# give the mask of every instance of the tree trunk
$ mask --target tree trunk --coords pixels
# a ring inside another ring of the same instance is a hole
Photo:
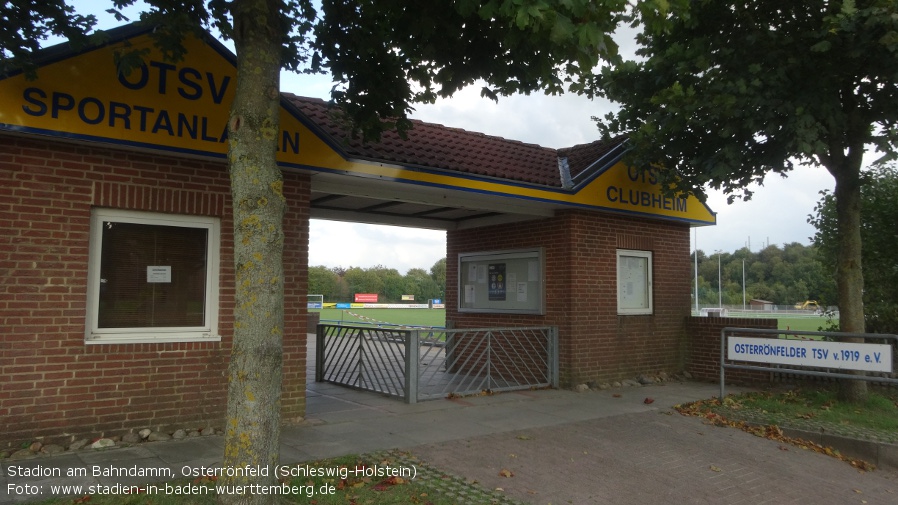
[[[237,57],[237,87],[228,125],[229,161],[233,205],[236,294],[233,347],[229,365],[228,398],[223,467],[250,471],[240,475],[224,476],[220,482],[225,485],[254,486],[272,485],[275,481],[273,470],[279,459],[280,406],[282,371],[282,333],[284,321],[284,299],[282,253],[283,245],[283,218],[286,206],[282,191],[282,176],[276,162],[276,145],[279,128],[279,82],[281,43],[278,3],[265,0],[238,0],[233,5],[234,35]],[[247,488],[243,493],[220,495],[218,501],[229,504],[270,503],[272,496],[256,488]]]
[[[834,192],[837,212],[837,235],[839,244],[837,278],[840,328],[841,332],[861,333],[865,331],[863,288],[861,229],[861,192],[860,159],[856,164],[850,161],[844,163],[840,170],[831,170],[836,180]],[[842,400],[857,403],[865,400],[867,393],[867,383],[860,380],[845,380],[840,382],[840,396]],[[848,342],[863,342],[863,339],[844,338]]]

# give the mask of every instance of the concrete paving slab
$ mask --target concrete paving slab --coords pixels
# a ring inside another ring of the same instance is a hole
[[[170,441],[148,445],[147,448],[157,457],[166,463],[175,464],[181,464],[199,461],[218,460],[222,458],[224,446],[224,437],[198,437],[196,438],[174,441]]]
[[[131,447],[114,447],[106,449],[80,451],[77,453],[83,462],[89,464],[96,464],[111,463],[119,461],[128,461],[154,457],[155,455],[152,450],[148,447],[150,444]],[[158,442],[154,444],[164,444],[168,442]]]
[[[314,459],[315,457],[308,452],[282,443],[279,450],[280,464],[284,465],[307,461]]]

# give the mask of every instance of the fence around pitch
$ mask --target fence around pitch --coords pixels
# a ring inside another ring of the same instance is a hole
[[[407,402],[450,396],[558,386],[557,330],[553,327],[461,329],[417,329],[377,328],[365,326],[319,324],[317,330],[316,381],[325,381],[402,398]]]

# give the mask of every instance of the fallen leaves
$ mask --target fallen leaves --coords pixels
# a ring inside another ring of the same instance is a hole
[[[643,402],[645,404],[652,404],[654,401],[654,399],[650,397],[646,397]]]
[[[761,425],[751,424],[744,421],[737,421],[731,420],[713,411],[713,408],[722,405],[718,399],[711,399],[677,405],[673,408],[683,415],[703,418],[706,424],[715,426],[736,428],[759,437],[777,441],[830,456],[846,462],[861,471],[871,471],[875,469],[875,465],[859,459],[846,456],[835,450],[817,443],[794,437],[788,437],[777,425]],[[781,445],[780,450],[786,450]]]
[[[373,489],[377,491],[385,491],[391,487],[394,486],[408,483],[408,481],[400,477],[393,476],[386,479],[373,486]]]
[[[499,473],[498,475],[501,477],[510,478],[514,476],[514,473],[510,470],[506,469],[502,469]]]

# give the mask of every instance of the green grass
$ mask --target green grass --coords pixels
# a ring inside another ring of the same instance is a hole
[[[310,310],[310,312],[321,312],[321,320],[340,321],[349,324],[357,322],[368,322],[353,315],[357,314],[374,320],[397,325],[430,326],[445,326],[445,309],[367,309],[363,308],[353,309],[335,309],[328,308],[317,310]]]
[[[780,392],[755,392],[729,396],[724,403],[723,408],[738,415],[739,411],[747,411],[765,419],[771,424],[788,424],[792,421],[806,421],[799,424],[805,424],[809,421],[835,427],[837,431],[842,430],[851,431],[855,429],[886,434],[898,434],[898,392],[889,390],[870,391],[866,402],[862,404],[845,403],[839,400],[837,390],[833,388],[809,388]]]
[[[778,329],[784,330],[817,331],[828,326],[829,322],[826,316],[809,314],[804,316],[788,315],[778,315],[775,313],[765,313],[761,314],[752,314],[748,315],[730,314],[731,317],[761,318],[764,319],[777,319],[778,325]]]
[[[823,316],[816,316],[812,317],[778,317],[778,328],[784,330],[789,329],[803,331],[817,331],[822,328],[826,328],[828,324],[828,319]]]
[[[445,309],[372,309],[364,308],[344,309],[326,308],[324,309],[311,309],[310,312],[320,312],[322,320],[341,321],[345,323],[365,322],[365,320],[353,316],[356,314],[387,323],[399,325],[430,326],[445,326]],[[815,331],[827,325],[827,319],[822,316],[800,317],[778,317],[778,328],[784,330]]]
[[[445,309],[374,309],[364,308],[344,309],[326,308],[324,309],[310,309],[310,312],[320,312],[322,320],[341,321],[345,323],[365,322],[365,320],[353,316],[356,314],[387,323],[399,325],[430,326],[445,326]],[[808,316],[802,317],[787,316],[778,318],[778,328],[783,330],[816,331],[827,326],[828,320],[823,316]]]
[[[291,495],[274,496],[274,503],[333,505],[342,504],[403,505],[412,504],[453,505],[459,502],[459,493],[464,495],[470,504],[508,503],[476,486],[447,476],[423,466],[411,465],[391,453],[386,456],[349,456],[289,466],[297,472],[295,477],[283,476],[276,484],[290,486]],[[204,477],[192,480],[169,481],[171,488],[188,489],[192,492],[189,496],[163,493],[151,494],[143,493],[132,495],[91,495],[54,499],[42,502],[38,505],[185,505],[217,505],[216,487],[225,484],[219,480]],[[310,475],[309,468],[322,473],[331,471],[332,476]],[[370,474],[353,474],[356,468]],[[390,476],[389,471],[402,474]]]

